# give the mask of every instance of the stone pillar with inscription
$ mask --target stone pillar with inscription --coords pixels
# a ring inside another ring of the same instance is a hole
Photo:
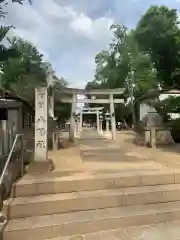
[[[35,89],[35,141],[34,158],[34,162],[29,167],[29,172],[44,172],[52,170],[53,166],[53,164],[50,160],[49,161],[47,156],[48,146],[48,104],[47,87],[39,87]]]

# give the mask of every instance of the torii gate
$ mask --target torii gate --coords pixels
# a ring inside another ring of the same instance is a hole
[[[105,108],[103,107],[99,107],[95,108],[82,108],[80,111],[80,124],[79,122],[80,126],[80,130],[81,132],[83,121],[82,123],[83,117],[83,115],[86,114],[96,114],[97,128],[97,132],[99,132],[100,124],[99,120],[101,119],[99,119],[101,112],[102,114],[102,110]]]
[[[120,88],[116,89],[96,89],[88,90],[84,89],[62,88],[56,88],[52,90],[50,96],[48,96],[48,87],[37,87],[35,93],[35,151],[34,158],[35,162],[39,162],[43,163],[43,162],[47,161],[48,141],[48,111],[50,117],[54,119],[54,95],[56,95],[62,102],[67,103],[72,103],[69,139],[74,142],[75,134],[75,115],[76,107],[77,103],[87,103],[106,104],[110,104],[110,112],[112,131],[112,140],[116,141],[116,127],[114,103],[121,103],[125,101],[121,98],[122,99],[114,99],[114,95],[122,95],[125,89]],[[94,97],[90,99],[77,99],[77,95],[89,95]],[[106,96],[101,99],[96,99],[97,96]]]

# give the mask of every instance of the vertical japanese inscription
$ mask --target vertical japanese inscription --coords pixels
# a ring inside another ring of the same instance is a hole
[[[35,161],[46,161],[47,159],[47,88],[43,87],[39,87],[41,88],[36,88],[35,95],[36,106],[35,113]]]

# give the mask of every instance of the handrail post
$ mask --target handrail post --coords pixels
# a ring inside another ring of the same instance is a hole
[[[2,224],[6,223],[7,220],[5,215],[2,210],[3,210],[3,202],[1,189],[5,174],[8,168],[11,158],[13,151],[14,151],[18,140],[20,140],[20,149],[19,151],[19,146],[17,149],[18,153],[20,152],[20,176],[22,177],[24,173],[24,138],[22,134],[16,134],[16,136],[12,145],[11,149],[9,153],[4,167],[2,173],[0,177],[0,224]]]

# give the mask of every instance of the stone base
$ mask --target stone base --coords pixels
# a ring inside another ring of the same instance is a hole
[[[156,144],[159,145],[166,145],[173,144],[174,142],[171,135],[171,131],[169,129],[159,128],[157,126],[156,130],[156,134],[155,132],[156,138]],[[151,140],[151,136],[150,129],[145,129],[145,141],[146,145],[150,144]]]
[[[40,174],[50,172],[54,169],[54,165],[52,160],[50,159],[46,160],[48,161],[42,162],[44,161],[40,162],[33,162],[28,165],[26,171],[26,173],[31,174]]]

